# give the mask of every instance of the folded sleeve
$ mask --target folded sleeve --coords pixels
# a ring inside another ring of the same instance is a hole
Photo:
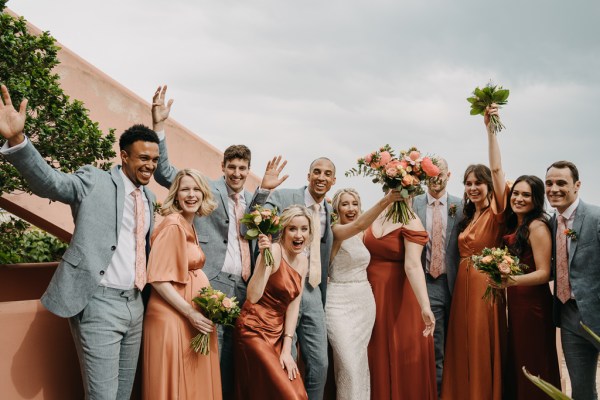
[[[168,225],[158,227],[156,234],[153,238],[147,269],[147,279],[148,283],[157,282],[174,282],[184,284],[188,283],[189,279],[188,270],[188,256],[185,230],[180,224],[163,221]]]
[[[408,241],[422,245],[426,245],[428,241],[428,233],[425,231],[416,231],[403,228],[402,229],[402,236]]]

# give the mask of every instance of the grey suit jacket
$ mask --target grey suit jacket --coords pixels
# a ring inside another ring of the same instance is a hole
[[[571,240],[569,252],[569,275],[571,287],[583,322],[596,333],[600,335],[600,207],[587,204],[580,200],[575,216],[572,229],[577,233],[577,240]],[[552,266],[555,277],[556,234],[557,224],[556,215],[550,220],[553,228],[553,259]],[[556,325],[560,327],[560,311],[562,304],[554,295],[554,318]],[[554,283],[556,292],[556,279]]]
[[[230,223],[237,223],[228,214],[228,193],[224,178],[213,180],[207,179],[218,207],[208,216],[194,218],[194,225],[200,245],[206,257],[206,261],[203,270],[209,280],[214,279],[221,271],[223,267],[227,251],[228,232]],[[163,186],[169,188],[179,170],[170,164],[167,151],[166,140],[161,140],[159,146],[160,156],[158,165],[154,175],[156,181]],[[244,189],[244,197],[247,205],[252,202],[252,194]],[[253,241],[248,243],[250,250],[250,254],[254,254],[253,249],[255,244]],[[264,202],[268,195],[266,194],[258,200]],[[252,267],[254,267],[254,257],[251,257]]]
[[[453,216],[448,214],[446,234],[446,271],[449,291],[452,294],[456,278],[460,258],[457,241],[458,237],[458,223],[462,217],[463,208],[461,199],[455,196],[448,194],[448,198],[447,211],[451,206],[456,206],[456,211]],[[413,200],[413,208],[415,212],[421,220],[424,226],[426,226],[427,194],[423,194],[415,197]],[[424,270],[426,267],[426,247],[423,247],[422,263]]]
[[[320,245],[322,276],[320,287],[322,296],[324,306],[326,299],[327,281],[329,262],[333,241],[333,235],[331,229],[331,219],[332,207],[325,201],[326,219],[326,229],[322,236]],[[276,207],[280,213],[286,208],[296,204],[305,206],[304,194],[307,186],[296,189],[281,189],[272,191],[266,202],[266,206],[272,207]],[[263,195],[255,197],[249,207],[250,209],[256,204],[261,205],[265,204]]]
[[[71,242],[40,301],[48,310],[61,317],[72,317],[84,309],[95,292],[116,249],[123,212],[125,197],[124,183],[119,173],[120,166],[116,166],[109,172],[87,165],[72,174],[64,173],[50,167],[30,142],[24,148],[4,157],[16,167],[36,195],[65,203],[70,205],[75,224],[75,229]],[[151,205],[155,201],[155,197],[147,188],[143,189]],[[150,220],[150,233],[153,228],[153,219]],[[149,234],[145,240],[148,246]]]

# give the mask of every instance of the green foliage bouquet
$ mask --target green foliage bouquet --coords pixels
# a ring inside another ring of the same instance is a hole
[[[500,106],[507,104],[507,100],[509,96],[509,90],[493,84],[491,82],[482,89],[478,87],[473,91],[473,96],[466,99],[471,105],[470,115],[484,115],[487,107],[493,104]],[[490,121],[493,133],[496,134],[505,128],[498,116],[492,115]]]
[[[506,246],[504,249],[500,248],[484,248],[481,254],[472,256],[473,267],[480,272],[486,274],[492,282],[499,286],[505,281],[513,276],[523,274],[522,268],[527,268],[519,263],[519,258],[510,254],[509,250]],[[500,298],[503,290],[493,286],[488,285],[484,294],[483,299],[488,301],[494,303],[496,299]]]
[[[282,227],[280,223],[280,219],[278,215],[277,208],[271,209],[256,205],[254,211],[243,216],[240,220],[248,229],[244,237],[248,240],[252,240],[257,239],[260,234],[269,235],[274,235],[281,231]],[[274,263],[272,252],[268,249],[265,249],[263,255],[266,266],[272,267]]]
[[[206,317],[214,323],[226,326],[233,326],[234,321],[239,315],[241,310],[235,297],[230,298],[220,291],[209,286],[203,288],[198,292],[198,296],[194,297],[192,300],[200,309]],[[192,349],[197,353],[199,352],[204,355],[209,354],[209,344],[210,334],[200,333],[192,339],[191,344]]]

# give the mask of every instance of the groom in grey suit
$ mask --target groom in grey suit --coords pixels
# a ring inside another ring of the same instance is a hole
[[[303,205],[310,209],[318,205],[319,213],[318,217],[321,225],[320,255],[321,269],[321,279],[319,284],[313,287],[308,276],[302,296],[296,332],[305,368],[304,382],[309,400],[322,400],[326,381],[328,365],[327,346],[327,336],[324,309],[326,297],[328,269],[333,239],[331,228],[331,219],[332,207],[325,200],[326,194],[335,182],[335,165],[328,159],[323,157],[317,159],[311,163],[308,174],[308,186],[296,189],[281,189],[273,191],[268,198],[267,206],[277,208],[279,212],[292,205],[298,204]],[[271,177],[268,169],[257,193],[262,195],[255,198],[249,209],[256,204],[260,204],[269,190],[276,188],[280,182],[276,179],[277,175],[272,168],[272,173],[276,178]]]
[[[48,310],[59,316],[68,318],[80,362],[86,398],[113,400],[130,398],[137,365],[142,333],[143,306],[140,292],[145,283],[145,259],[149,235],[153,227],[152,204],[155,200],[154,195],[144,187],[150,181],[158,161],[158,138],[153,131],[142,125],[134,125],[122,134],[119,141],[122,164],[107,172],[88,165],[69,175],[50,167],[23,133],[25,119],[26,99],[21,104],[19,113],[13,108],[7,88],[2,84],[2,100],[0,104],[0,135],[7,140],[0,152],[20,172],[36,195],[69,204],[75,221],[75,228],[72,239],[41,301]],[[144,226],[137,226],[143,220]]]
[[[426,228],[429,235],[429,240],[422,254],[422,264],[425,270],[427,289],[432,310],[436,319],[434,338],[436,365],[436,375],[438,394],[441,393],[441,384],[443,369],[445,340],[450,312],[451,300],[459,262],[459,256],[457,239],[458,235],[458,222],[462,215],[462,202],[460,198],[451,195],[445,190],[451,174],[448,170],[446,159],[438,158],[440,173],[436,180],[429,180],[427,193],[414,198],[413,203],[414,210]],[[439,201],[443,236],[440,238],[443,257],[440,264],[441,270],[437,273],[431,271],[432,251],[434,237],[433,232],[433,214],[436,210],[435,201]]]
[[[236,200],[244,211],[247,205],[251,203],[253,195],[243,188],[250,172],[251,154],[250,149],[244,145],[232,145],[225,150],[222,165],[223,177],[215,180],[207,180],[218,206],[208,217],[194,217],[194,225],[199,243],[206,257],[203,271],[209,279],[211,286],[230,296],[235,296],[241,307],[246,299],[246,287],[249,276],[244,276],[244,260],[242,254],[245,245],[250,261],[246,274],[253,268],[254,262],[252,243],[243,239],[240,235],[237,221],[242,215],[236,215]],[[152,106],[153,126],[160,139],[160,158],[155,174],[156,181],[163,186],[169,187],[179,170],[169,163],[163,123],[168,117],[173,100],[165,104],[166,86],[158,88],[154,96]],[[228,399],[233,397],[234,380],[233,327],[224,327],[218,324],[218,337],[223,398]],[[269,194],[267,193],[257,200],[264,202]],[[275,180],[281,183],[287,176],[280,179],[275,175]]]
[[[597,334],[600,334],[600,208],[583,202],[577,195],[581,184],[576,166],[569,161],[559,161],[554,163],[547,169],[545,181],[547,199],[556,212],[551,221],[553,231],[554,319],[557,326],[561,328],[561,340],[572,388],[572,398],[579,400],[594,400],[598,398],[596,388],[596,370],[600,348],[600,344],[580,326],[581,321]]]

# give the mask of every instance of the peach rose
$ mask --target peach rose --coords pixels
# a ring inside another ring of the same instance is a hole
[[[421,154],[420,153],[419,151],[414,151],[414,150],[409,153],[409,158],[413,161],[415,161],[419,159]]]
[[[514,262],[514,260],[510,257],[506,255],[504,256],[503,257],[504,261],[509,265],[512,265]]]
[[[391,159],[391,155],[389,152],[385,151],[384,151],[380,153],[380,155],[379,166],[382,167],[386,165]]]
[[[398,170],[397,169],[392,167],[393,168],[387,168],[386,171],[386,175],[391,178],[395,178],[397,175],[398,174]]]
[[[230,309],[233,305],[233,303],[230,298],[227,298],[227,297],[223,299],[222,304],[226,309]]]
[[[393,168],[398,169],[399,164],[400,166],[400,161],[397,159],[393,159],[387,163],[385,167],[386,169]]]
[[[507,275],[511,272],[510,267],[507,263],[503,262],[498,265],[498,269],[503,275]]]
[[[493,262],[493,257],[489,255],[484,257],[481,260],[481,262],[485,264],[489,264],[492,260]]]
[[[214,294],[209,297],[213,299],[218,299],[218,295],[216,294]]]
[[[274,216],[272,222],[274,225],[278,225],[280,221],[280,217],[278,216]]]
[[[409,174],[406,174],[402,179],[402,185],[405,186],[409,186],[413,184],[413,176]]]
[[[260,213],[263,219],[267,219],[270,218],[271,214],[271,211],[269,210],[264,210]]]
[[[421,166],[424,172],[430,177],[436,177],[438,176],[440,172],[439,167],[437,167],[429,157],[424,157],[421,163]]]
[[[401,160],[400,162],[400,166],[404,169],[406,169],[408,166],[408,164],[406,160]]]
[[[373,153],[369,153],[371,154],[366,155],[364,158],[365,163],[367,164],[371,164],[371,162],[373,157]]]

